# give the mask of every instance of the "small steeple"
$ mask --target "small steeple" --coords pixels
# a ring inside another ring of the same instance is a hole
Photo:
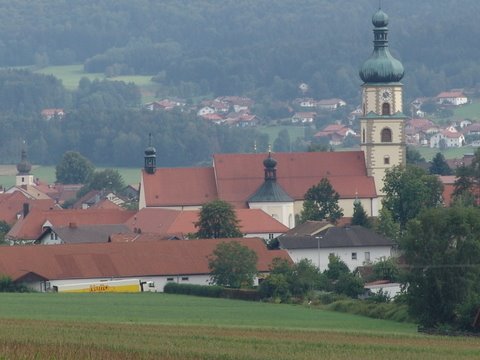
[[[265,181],[269,180],[276,181],[276,169],[277,161],[271,156],[271,152],[269,149],[268,157],[263,161],[265,174]]]
[[[30,162],[28,161],[27,157],[26,144],[24,140],[23,143],[21,154],[21,161],[17,164],[16,168],[17,166],[18,175],[27,175],[30,173],[32,166]]]
[[[150,132],[149,134],[149,146],[145,149],[144,166],[145,171],[149,174],[154,174],[156,170],[156,150],[152,145],[152,136]]]

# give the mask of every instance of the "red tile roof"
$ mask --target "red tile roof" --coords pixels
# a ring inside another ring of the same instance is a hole
[[[268,271],[273,258],[279,257],[291,260],[285,250],[267,250],[263,241],[258,238],[243,238],[241,239],[212,239],[192,240],[115,243],[53,245],[47,246],[15,246],[3,248],[0,254],[0,273],[8,275],[15,280],[32,273],[37,274],[49,280],[60,279],[72,279],[114,277],[133,277],[163,275],[183,275],[206,274],[210,272],[208,266],[208,257],[219,243],[233,241],[237,241],[255,251],[258,256],[257,269],[262,272]]]
[[[467,97],[460,91],[453,91],[449,92],[442,92],[436,96],[438,97],[436,98],[462,98]]]
[[[194,224],[198,221],[199,211],[181,211],[165,209],[151,208],[143,208],[136,214],[126,222],[132,231],[140,229],[141,232],[161,234],[186,234],[198,231]],[[289,230],[288,228],[260,209],[236,209],[236,214],[242,234],[283,233]]]
[[[6,193],[0,194],[0,219],[12,225],[17,221],[17,214],[21,214],[23,211],[23,207],[26,202],[29,206],[29,210],[36,209],[45,210],[54,209],[58,209],[55,203],[52,199],[42,199],[34,200],[27,198],[21,191],[17,191],[13,193]]]
[[[218,198],[215,183],[214,169],[211,167],[198,168],[158,168],[154,174],[146,174],[142,169],[142,175],[147,206],[151,207],[170,206],[181,205],[185,206],[194,205],[200,205],[209,202]]]
[[[206,168],[158,168],[154,174],[147,174],[142,171],[146,203],[147,207],[186,206],[198,206],[218,198],[229,202],[238,208],[246,208],[248,199],[261,185],[264,181],[264,167],[263,162],[267,154],[215,154],[213,158],[214,166]],[[340,194],[340,198],[353,198],[357,195],[361,198],[372,198],[377,196],[373,177],[367,176],[364,154],[361,150],[341,152],[278,153],[273,156],[277,162],[277,181],[288,194],[295,200],[302,200],[307,190],[314,185],[318,184],[323,177],[327,177],[336,191]]]
[[[66,226],[72,223],[79,225],[121,224],[123,224],[135,214],[131,211],[114,210],[106,209],[68,210],[54,211],[48,210],[46,211],[33,209],[27,217],[19,219],[7,235],[7,238],[17,240],[34,240],[41,234],[43,225],[47,220],[55,227],[59,227]]]
[[[323,177],[327,177],[336,191],[340,194],[340,198],[354,198],[356,193],[362,198],[376,197],[376,192],[373,177],[367,177],[364,155],[363,151],[350,151],[346,152],[322,152],[300,153],[276,153],[272,156],[277,160],[277,181],[288,194],[296,200],[301,200],[308,189],[319,182]],[[214,164],[219,198],[232,203],[239,207],[246,207],[246,201],[258,188],[264,182],[264,171],[263,160],[267,158],[265,154],[214,154]]]

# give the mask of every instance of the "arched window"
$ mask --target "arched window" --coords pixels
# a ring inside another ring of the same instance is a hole
[[[366,134],[365,129],[363,129],[362,134],[362,143],[365,143],[366,141]]]
[[[390,104],[388,103],[383,103],[382,106],[382,115],[388,115],[392,114],[390,112]]]
[[[390,129],[388,128],[383,128],[381,132],[381,142],[392,142],[392,133]]]

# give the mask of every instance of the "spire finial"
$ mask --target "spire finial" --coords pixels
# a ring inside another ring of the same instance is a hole
[[[152,146],[152,135],[153,134],[149,133],[149,146]]]
[[[272,145],[270,144],[268,144],[268,150],[269,156],[271,154],[272,150]]]
[[[257,153],[257,143],[255,139],[254,142],[253,147],[254,153]]]
[[[382,1],[383,0],[379,0],[379,11],[381,9]]]

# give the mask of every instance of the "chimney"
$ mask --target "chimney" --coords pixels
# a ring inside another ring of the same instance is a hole
[[[69,224],[69,228],[71,229],[75,229],[77,228],[77,224],[74,222],[70,222]]]
[[[29,213],[29,203],[24,203],[23,206],[23,218],[26,218]]]

